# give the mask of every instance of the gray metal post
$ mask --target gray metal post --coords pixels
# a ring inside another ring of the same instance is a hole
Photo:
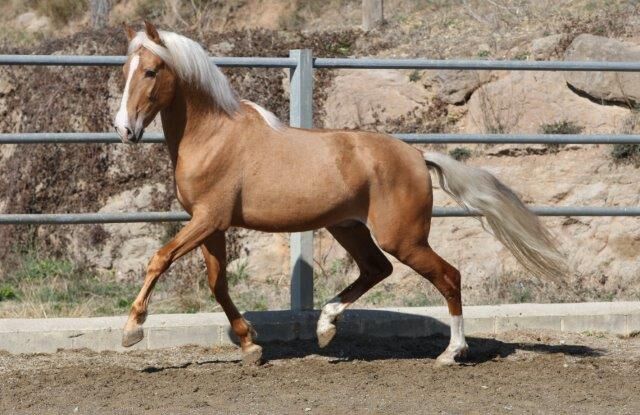
[[[291,262],[291,310],[313,310],[313,232],[304,232],[291,234],[290,242]],[[289,56],[297,61],[297,65],[290,70],[290,123],[291,127],[311,128],[313,123],[313,66],[312,51],[308,49],[291,50]]]

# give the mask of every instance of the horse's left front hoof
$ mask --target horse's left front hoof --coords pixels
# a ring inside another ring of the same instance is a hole
[[[255,344],[251,344],[242,350],[242,363],[245,365],[258,365],[262,364],[262,347]]]
[[[124,347],[130,347],[138,343],[144,338],[144,334],[142,326],[138,326],[131,330],[126,330],[123,332],[122,345]]]

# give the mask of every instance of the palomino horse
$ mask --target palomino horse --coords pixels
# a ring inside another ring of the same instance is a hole
[[[160,31],[145,21],[146,31],[137,33],[126,27],[129,43],[127,60],[124,66],[125,85],[121,105],[115,118],[115,127],[124,143],[139,143],[145,128],[159,112],[174,172],[177,198],[192,218],[183,229],[151,258],[141,291],[133,303],[123,334],[123,346],[131,346],[141,340],[151,292],[160,275],[175,261],[200,246],[207,266],[209,286],[229,319],[233,330],[239,339],[245,362],[261,361],[262,348],[254,343],[254,332],[229,297],[226,277],[225,231],[233,226],[271,232],[299,232],[325,227],[353,257],[361,272],[357,279],[323,307],[317,326],[318,341],[321,347],[328,344],[336,333],[335,319],[352,303],[392,272],[392,266],[382,251],[389,253],[433,283],[446,300],[452,317],[450,345],[436,360],[442,364],[451,364],[467,350],[463,329],[460,272],[437,255],[428,243],[433,195],[428,166],[437,173],[442,187],[461,205],[484,215],[495,236],[509,249],[526,269],[540,276],[556,279],[565,271],[564,262],[545,229],[513,192],[486,171],[466,166],[442,154],[420,151],[388,135],[365,132],[292,128],[284,125],[270,112],[251,102],[238,100],[227,80],[199,44],[178,34]]]

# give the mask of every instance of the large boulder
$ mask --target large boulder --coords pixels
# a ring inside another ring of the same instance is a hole
[[[488,71],[445,70],[436,73],[434,80],[439,86],[438,97],[446,103],[459,105],[464,104],[475,90],[492,79],[492,74]]]
[[[563,47],[569,39],[569,34],[556,34],[533,40],[530,49],[530,57],[535,60],[549,60],[561,56],[563,51]]]
[[[640,74],[636,73],[604,72],[566,72],[565,77],[567,83],[577,90],[596,100],[612,101],[627,104],[632,104],[640,102]],[[636,62],[640,61],[640,46],[636,44],[587,34],[583,34],[575,38],[565,53],[564,60],[569,61],[621,61]]]
[[[411,82],[408,71],[388,70],[364,71],[360,70],[342,70],[337,73],[331,86],[327,91],[327,96],[324,107],[325,113],[324,128],[359,128],[376,125],[382,125],[388,120],[397,118],[411,112],[417,107],[427,106],[429,96],[427,89],[419,82]]]
[[[461,124],[462,130],[469,133],[478,132],[501,133],[515,132],[524,133],[538,133],[543,125],[557,122],[568,121],[583,128],[583,133],[609,133],[617,131],[630,111],[620,107],[599,105],[584,97],[577,95],[568,88],[562,74],[555,72],[541,72],[515,71],[498,80],[485,85],[478,89],[469,100],[468,112]]]

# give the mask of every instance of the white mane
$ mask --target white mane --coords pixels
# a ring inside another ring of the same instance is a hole
[[[220,108],[230,115],[235,114],[239,108],[239,102],[227,79],[215,64],[211,62],[205,50],[195,41],[173,32],[159,31],[160,37],[165,46],[161,46],[154,42],[143,32],[138,32],[129,44],[128,53],[130,54],[142,46],[158,56],[175,71],[178,77],[200,87],[202,91],[208,94]]]
[[[243,100],[241,101],[249,105],[258,112],[258,113],[263,119],[272,129],[277,130],[283,130],[284,126],[281,121],[277,117],[277,116],[263,107],[251,101],[247,100]]]

